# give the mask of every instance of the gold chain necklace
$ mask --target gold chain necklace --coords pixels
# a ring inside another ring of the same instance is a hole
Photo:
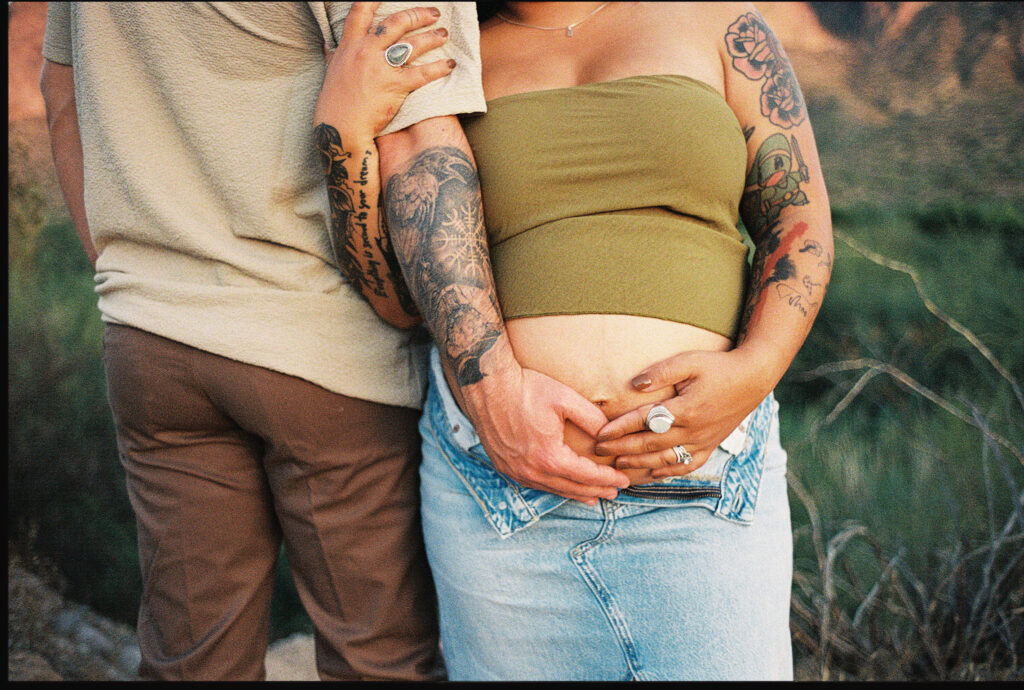
[[[604,2],[584,18],[572,24],[562,27],[546,27],[528,24],[520,22],[507,18],[500,12],[496,14],[498,18],[507,23],[524,27],[547,31],[560,30],[565,30],[567,37],[573,37],[573,28],[586,21],[609,4],[608,2]]]

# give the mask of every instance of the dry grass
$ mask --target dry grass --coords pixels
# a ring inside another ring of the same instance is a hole
[[[791,473],[790,488],[808,515],[807,524],[794,530],[794,543],[808,542],[813,558],[795,565],[791,620],[798,680],[1024,680],[1024,494],[1018,485],[1008,455],[1024,465],[1021,448],[991,428],[993,423],[964,395],[957,403],[934,392],[895,366],[870,358],[856,358],[827,364],[796,376],[805,380],[864,370],[831,411],[818,422],[818,427],[828,426],[847,410],[874,377],[884,373],[910,393],[920,397],[981,432],[980,458],[984,463],[993,458],[1000,467],[1012,500],[998,529],[991,530],[988,542],[971,545],[965,539],[934,555],[925,577],[907,561],[903,547],[890,554],[866,526],[857,521],[828,527],[808,489]],[[938,308],[925,292],[916,270],[906,264],[881,256],[837,231],[837,238],[873,262],[910,276],[923,304],[935,317],[970,343],[1010,386],[1017,404],[1024,410],[1019,382],[975,334]]]

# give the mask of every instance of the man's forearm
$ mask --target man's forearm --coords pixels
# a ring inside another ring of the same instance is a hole
[[[64,200],[81,242],[90,261],[95,267],[97,252],[91,240],[85,209],[83,155],[77,116],[73,71],[72,67],[44,60],[40,83],[46,109],[51,148],[58,180]]]
[[[630,481],[624,473],[576,455],[564,442],[564,425],[570,421],[593,436],[607,420],[599,408],[560,382],[519,366],[514,356],[497,299],[484,224],[477,171],[464,134],[455,116],[429,119],[413,127],[378,139],[385,193],[385,210],[391,239],[409,290],[440,351],[455,397],[473,423],[496,470],[528,486],[593,504],[600,498],[612,498]]]
[[[493,371],[487,364],[496,365],[491,356],[496,353],[511,354],[495,292],[483,220],[480,191],[476,167],[458,121],[453,117],[428,120],[407,131],[379,138],[385,192],[384,205],[390,238],[409,288],[448,368],[460,388],[478,383]]]

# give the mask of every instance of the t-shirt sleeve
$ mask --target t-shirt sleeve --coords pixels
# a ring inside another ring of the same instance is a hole
[[[475,2],[382,2],[375,11],[374,25],[396,12],[413,7],[437,7],[442,15],[436,23],[418,31],[425,31],[443,27],[449,31],[448,41],[442,46],[418,57],[410,64],[422,64],[450,58],[456,60],[456,66],[450,74],[432,82],[409,94],[396,115],[378,136],[398,131],[431,117],[486,111],[481,78],[481,65],[479,47],[479,27]],[[352,2],[325,2],[326,18],[329,24],[331,35],[328,39],[328,47],[333,49],[341,37],[344,22]],[[384,60],[383,51],[379,59]]]
[[[52,62],[68,65],[72,65],[72,54],[70,28],[70,22],[71,2],[49,2],[47,9],[47,18],[42,49],[42,54],[44,58]]]

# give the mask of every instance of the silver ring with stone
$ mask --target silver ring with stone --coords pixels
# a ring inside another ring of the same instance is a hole
[[[672,447],[674,453],[676,458],[676,464],[689,465],[693,460],[692,455],[687,451],[683,445],[677,445]]]
[[[413,47],[409,42],[398,42],[388,47],[385,51],[384,56],[387,63],[393,67],[400,67],[406,63],[411,55]]]
[[[661,434],[667,432],[671,427],[675,420],[674,415],[665,407],[661,405],[655,405],[647,414],[645,423],[647,428],[652,432]]]

